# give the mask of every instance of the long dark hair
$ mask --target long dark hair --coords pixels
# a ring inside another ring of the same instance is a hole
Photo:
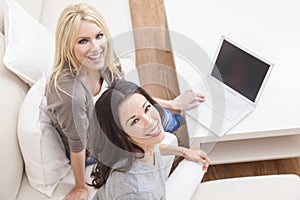
[[[132,142],[128,134],[123,131],[119,120],[118,111],[120,104],[130,96],[135,93],[143,95],[158,111],[163,121],[164,119],[164,111],[150,96],[145,90],[133,83],[124,80],[120,80],[115,83],[106,91],[105,91],[97,101],[95,107],[97,117],[100,127],[96,141],[93,141],[93,147],[90,151],[94,156],[96,158],[97,162],[91,173],[92,184],[95,188],[99,188],[105,184],[110,174],[114,171],[128,172],[131,168],[134,159],[137,158],[136,153],[140,153],[142,158],[144,154],[144,150],[140,147]],[[125,160],[123,166],[114,166],[118,161]]]

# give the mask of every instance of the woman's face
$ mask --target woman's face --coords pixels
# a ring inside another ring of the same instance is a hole
[[[133,95],[129,96],[129,98],[120,104],[118,111],[119,116],[121,125],[123,129],[130,137],[134,143],[145,149],[144,147],[151,147],[159,143],[164,139],[165,135],[158,110],[151,104],[148,101],[144,96],[140,94],[134,93]]]
[[[79,29],[78,34],[75,41],[74,52],[75,55],[77,59],[81,64],[80,68],[82,66],[83,66],[88,68],[92,70],[97,70],[101,69],[104,65],[105,58],[107,47],[107,41],[101,28],[94,23],[93,22],[83,21],[80,26]]]

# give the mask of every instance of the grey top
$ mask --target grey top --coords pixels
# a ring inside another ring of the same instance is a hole
[[[68,152],[79,152],[86,148],[87,143],[87,139],[90,133],[96,134],[99,129],[100,131],[94,107],[94,100],[89,90],[82,79],[78,76],[74,76],[68,73],[58,81],[58,86],[65,92],[63,92],[58,89],[56,90],[53,84],[48,84],[45,93],[47,101],[47,106],[53,126],[57,129],[61,137],[65,147]],[[116,81],[120,79],[116,76],[114,76],[107,68],[102,75],[102,77],[109,86]],[[64,70],[68,71],[69,67],[67,65]],[[118,69],[122,72],[120,65]]]
[[[86,146],[88,134],[93,131],[99,130],[97,120],[94,109],[93,99],[91,94],[81,78],[79,76],[75,77],[71,75],[67,75],[58,81],[59,86],[64,92],[55,89],[53,84],[48,85],[46,90],[47,104],[47,108],[50,113],[51,120],[54,126],[58,131],[61,137],[65,147],[68,151],[79,152],[83,150]]]
[[[156,146],[155,149],[155,157],[154,155],[155,164],[154,166],[137,160],[134,161],[131,169],[127,173],[115,171],[109,177],[105,185],[102,186],[97,192],[93,199],[94,200],[166,200],[165,183],[165,174],[162,165],[162,161],[158,146]],[[114,166],[118,167],[124,165],[124,160],[119,162]]]

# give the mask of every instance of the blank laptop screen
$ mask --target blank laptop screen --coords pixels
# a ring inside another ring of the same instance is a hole
[[[253,102],[254,102],[257,96],[269,69],[270,65],[248,53],[227,41],[228,40],[224,40],[218,54],[214,67],[212,71],[211,75],[228,86],[241,94]]]

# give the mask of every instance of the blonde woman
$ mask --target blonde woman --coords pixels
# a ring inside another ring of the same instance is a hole
[[[94,111],[93,96],[97,95],[100,91],[104,81],[110,86],[121,78],[121,67],[114,53],[110,38],[111,38],[109,31],[102,17],[96,9],[84,3],[74,5],[70,5],[63,10],[58,21],[56,31],[56,48],[54,69],[49,79],[46,91],[47,103],[51,118],[53,124],[60,134],[65,147],[67,156],[70,158],[72,168],[75,178],[75,186],[65,199],[88,199],[88,192],[85,183],[85,165],[96,162],[86,149],[88,135],[99,130],[99,125]],[[183,99],[189,99],[182,104],[175,100],[171,101],[156,99],[163,106],[167,108],[190,108],[198,104],[204,100],[202,96],[194,93],[187,93]],[[173,121],[177,122],[180,120],[169,113],[166,125],[175,127]]]

